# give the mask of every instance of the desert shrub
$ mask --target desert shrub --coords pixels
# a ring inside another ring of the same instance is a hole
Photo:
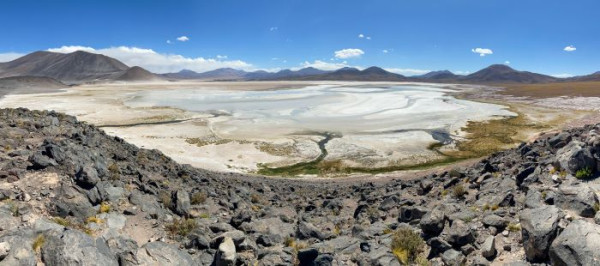
[[[88,217],[85,222],[86,224],[93,223],[99,224],[103,223],[103,220],[99,218],[98,218],[95,216],[90,216],[92,217]]]
[[[460,185],[455,185],[452,190],[452,195],[456,198],[462,198],[467,192],[463,185],[458,184]]]
[[[405,265],[408,265],[414,262],[417,257],[424,251],[425,241],[421,238],[419,234],[408,228],[400,228],[394,233],[391,246],[392,252],[395,255],[399,262]]]
[[[457,169],[453,169],[449,171],[449,176],[454,178],[455,177],[460,177],[462,176],[462,172],[461,174]]]
[[[32,244],[32,249],[36,252],[38,252],[41,247],[45,242],[45,238],[44,235],[41,234],[37,235],[37,236]]]
[[[192,231],[197,228],[197,224],[195,220],[193,219],[187,219],[183,218],[185,219],[175,219],[174,218],[173,223],[167,225],[166,228],[169,233],[173,236],[177,235],[182,236],[186,236]]]
[[[256,193],[252,193],[254,194],[251,194],[250,198],[251,202],[255,204],[260,203],[262,199],[260,195]]]
[[[579,169],[576,173],[575,177],[578,179],[586,179],[591,177],[593,173],[592,174],[592,170],[588,167],[584,167],[586,168]]]
[[[165,190],[161,191],[160,191],[158,195],[158,198],[161,202],[165,208],[171,208],[173,203],[172,204],[172,200],[171,193],[168,191],[163,191]]]
[[[120,171],[119,167],[116,163],[112,163],[108,168],[109,172],[109,179],[115,181],[120,179]]]
[[[100,205],[99,209],[99,213],[106,213],[110,212],[111,208],[110,204],[106,202],[102,202]]]
[[[205,203],[205,202],[207,198],[207,194],[204,192],[197,192],[193,193],[190,200],[193,205],[201,204]]]
[[[509,223],[507,227],[507,230],[512,232],[516,232],[521,231],[521,225],[517,223],[518,224],[510,223]]]

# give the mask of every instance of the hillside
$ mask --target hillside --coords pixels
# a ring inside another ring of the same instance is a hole
[[[152,80],[158,80],[157,76],[139,67],[130,68],[121,62],[113,58],[98,54],[81,51],[66,54],[43,51],[39,51],[24,56],[9,62],[4,63],[0,63],[0,77],[10,77],[25,76],[46,77],[54,79],[64,83],[80,83],[96,81],[129,80],[133,81]]]
[[[267,178],[228,173],[215,173],[178,164],[158,151],[140,149],[72,117],[59,113],[3,108],[0,112],[0,215],[0,265],[35,265],[37,261],[50,265],[248,265],[399,265],[398,259],[423,261],[427,259],[435,265],[470,265],[548,263],[559,265],[594,265],[598,260],[600,230],[598,209],[597,170],[600,159],[600,125],[572,129],[491,156],[469,167],[412,178],[387,181],[317,181]]]
[[[157,81],[162,80],[162,78],[140,67],[136,66],[135,66],[128,69],[115,80],[122,81]]]
[[[128,66],[115,59],[102,55],[79,51],[67,54],[55,53],[42,51],[32,53],[17,59],[10,62],[0,64],[0,77],[19,76],[44,76],[49,77],[66,82],[72,82],[102,79],[109,79],[128,69]]]
[[[549,76],[525,71],[517,71],[508,66],[507,65],[496,65],[492,65],[474,73],[458,79],[460,81],[475,83],[477,82],[482,83],[546,83],[559,81],[559,79],[554,77]]]
[[[362,70],[346,67],[329,73],[293,78],[291,79],[306,80],[329,80],[352,81],[405,81],[408,79],[401,75],[389,72],[381,68],[377,67],[370,67],[366,69]]]

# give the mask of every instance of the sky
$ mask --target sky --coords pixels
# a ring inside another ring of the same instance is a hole
[[[176,72],[182,69],[189,69],[200,72],[223,67],[230,67],[247,70],[276,70],[288,68],[297,69],[309,66],[330,70],[346,66],[360,67],[379,66],[391,71],[406,75],[419,75],[431,70],[447,69],[460,74],[471,73],[492,64],[507,64],[516,69],[558,76],[582,75],[600,71],[600,1],[594,0],[374,0],[365,1],[345,0],[206,0],[200,1],[100,0],[3,0],[0,4],[0,63],[34,51],[45,50],[60,52],[84,50],[114,57],[131,66],[139,65],[157,73]]]

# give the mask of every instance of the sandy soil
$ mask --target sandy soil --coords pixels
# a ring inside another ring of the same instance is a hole
[[[77,116],[81,120],[100,126],[109,134],[119,136],[140,147],[160,150],[179,162],[211,170],[250,173],[257,171],[260,163],[275,166],[287,165],[316,158],[321,153],[316,143],[321,138],[317,136],[269,138],[266,143],[264,139],[248,138],[240,139],[219,135],[210,125],[215,121],[226,118],[204,113],[192,112],[174,108],[158,107],[129,107],[123,103],[130,100],[140,91],[165,90],[179,90],[189,88],[200,88],[237,91],[260,91],[298,88],[318,84],[363,86],[368,84],[382,86],[399,83],[379,82],[361,83],[357,82],[209,82],[188,81],[180,82],[133,84],[114,83],[110,84],[95,84],[76,86],[59,93],[12,94],[0,99],[0,107],[26,107],[32,109],[43,109],[54,110]],[[348,154],[352,155],[353,160],[347,163],[385,166],[389,159],[423,161],[438,158],[438,154],[422,149],[428,143],[410,142],[398,142],[397,136],[380,136],[382,141],[374,142],[358,135],[333,139],[328,145],[329,157],[334,160],[347,158]],[[562,111],[551,112],[549,107],[562,107],[577,106],[584,110],[598,108],[597,99],[585,98],[573,104],[573,98],[538,99],[534,100],[498,94],[496,89],[478,86],[455,85],[451,87],[460,91],[466,99],[499,103],[507,102],[515,104],[528,103],[516,108],[533,120],[554,121]],[[576,114],[574,121],[593,121],[598,116],[583,111]],[[400,173],[370,176],[375,180],[400,176],[414,175],[414,170]],[[537,136],[541,132],[521,132],[529,138]],[[349,180],[366,177],[360,173],[348,176]],[[440,84],[431,86],[449,86]],[[533,103],[535,107],[526,104]]]

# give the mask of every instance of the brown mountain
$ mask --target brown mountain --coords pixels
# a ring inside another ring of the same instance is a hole
[[[582,76],[578,76],[566,79],[566,80],[571,81],[584,81],[582,82],[589,81],[600,81],[600,71],[599,71],[592,74]]]
[[[333,80],[356,81],[405,81],[408,79],[406,77],[401,75],[389,72],[381,68],[377,67],[370,67],[366,69],[362,70],[346,67],[333,72],[323,74],[299,77],[291,79],[308,80]]]
[[[518,71],[505,65],[495,64],[474,73],[458,79],[458,81],[473,83],[546,83],[559,81],[559,79],[554,77],[525,71]]]
[[[74,82],[89,81],[101,79],[110,79],[117,77],[130,67],[117,60],[103,55],[79,51],[66,54],[41,51],[32,53],[12,61],[0,64],[0,77],[19,76],[43,76],[50,77],[65,82]]]
[[[138,66],[134,66],[125,71],[124,73],[119,76],[116,80],[121,81],[157,81],[162,80],[162,78]]]

